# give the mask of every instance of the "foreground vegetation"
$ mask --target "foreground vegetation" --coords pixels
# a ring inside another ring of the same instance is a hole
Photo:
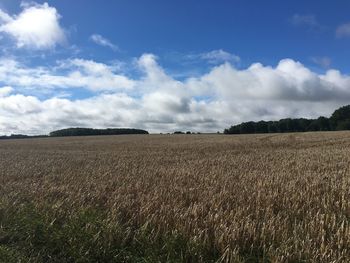
[[[222,136],[218,135],[158,135],[51,138],[0,141],[0,262],[349,262],[350,256],[350,132],[326,132],[324,133]]]

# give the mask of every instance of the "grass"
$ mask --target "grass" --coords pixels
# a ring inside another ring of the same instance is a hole
[[[348,262],[350,258],[350,132],[330,132],[325,133],[223,136],[218,135],[140,136],[116,136],[104,137],[13,140],[0,142],[0,262]]]
[[[108,217],[104,211],[100,211],[93,208],[85,208],[70,214],[68,218],[55,218],[56,212],[49,207],[37,209],[33,204],[23,204],[19,207],[1,206],[7,212],[1,216],[2,227],[0,245],[0,262],[7,262],[134,262],[215,262],[218,255],[200,246],[200,244],[191,243],[180,234],[175,232],[160,236],[153,232],[149,225],[144,225],[138,228],[118,224],[118,222],[109,222]]]

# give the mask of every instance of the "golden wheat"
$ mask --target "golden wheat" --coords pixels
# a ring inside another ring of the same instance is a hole
[[[37,207],[50,205],[58,214],[67,213],[86,206],[98,207],[108,213],[108,222],[122,221],[135,226],[151,226],[155,234],[180,233],[189,240],[221,253],[221,262],[237,262],[242,254],[261,250],[273,262],[350,262],[350,132],[312,133],[226,136],[222,135],[165,135],[56,138],[0,141],[0,198],[19,205],[24,200],[31,200]]]

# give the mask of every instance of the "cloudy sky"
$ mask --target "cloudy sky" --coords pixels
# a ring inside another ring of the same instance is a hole
[[[13,0],[0,0],[0,134],[22,133],[29,134],[42,134],[57,129],[71,127],[130,127],[146,129],[151,132],[172,132],[176,130],[211,132],[221,131],[233,124],[251,120],[275,120],[287,117],[307,117],[328,116],[339,106],[350,104],[350,14],[350,1],[336,1],[222,0],[218,1],[204,0],[151,0],[147,1],[125,0],[106,1],[84,0],[21,1]]]

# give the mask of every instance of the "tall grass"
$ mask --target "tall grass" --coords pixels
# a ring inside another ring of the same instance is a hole
[[[44,139],[0,141],[0,261],[7,262],[350,262],[350,132],[329,132],[327,133],[223,136],[218,135],[134,136]]]

